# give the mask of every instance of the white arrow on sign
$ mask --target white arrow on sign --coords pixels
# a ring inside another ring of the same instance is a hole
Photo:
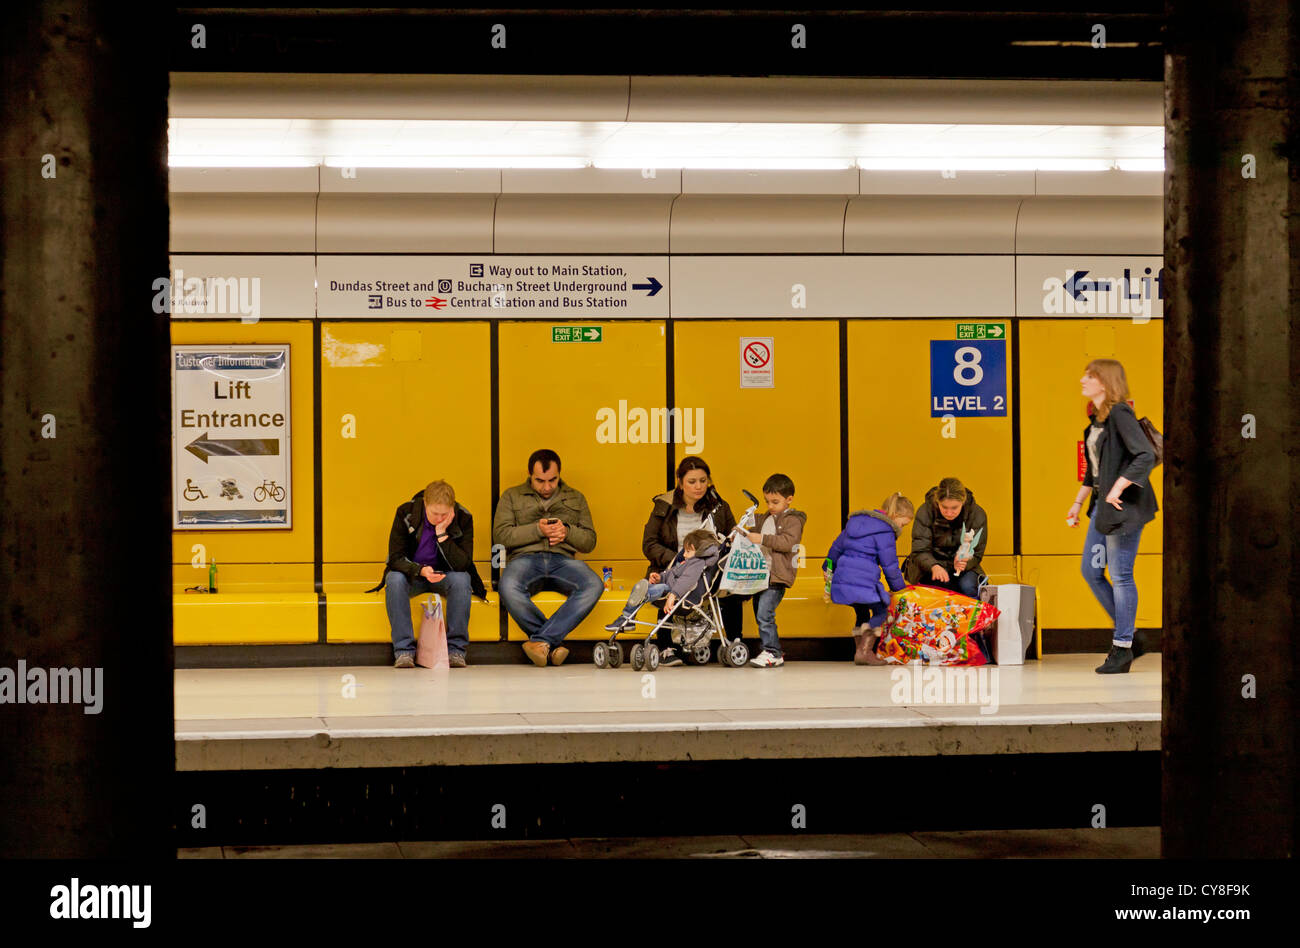
[[[600,330],[596,329],[589,329],[584,332],[587,339],[594,339],[599,338],[600,334]]]
[[[988,335],[995,337],[1001,337],[1004,333],[1003,327],[1000,325],[993,325],[988,331]]]

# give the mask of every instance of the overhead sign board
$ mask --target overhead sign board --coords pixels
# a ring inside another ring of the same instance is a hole
[[[172,346],[173,525],[174,529],[291,528],[289,344],[278,345]]]
[[[666,318],[669,314],[667,257],[638,256],[482,255],[466,256],[320,256],[317,277],[318,309],[320,317],[393,319],[482,318]]]
[[[1164,282],[1163,258],[1158,256],[1053,256],[1023,255],[1017,258],[1016,285],[1016,314],[1022,316],[1126,317],[1137,323],[1163,318]]]

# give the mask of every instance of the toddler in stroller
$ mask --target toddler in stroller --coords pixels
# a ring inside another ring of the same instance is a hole
[[[748,648],[740,638],[727,639],[718,602],[720,580],[736,534],[752,525],[756,501],[730,535],[720,543],[718,536],[708,529],[694,531],[683,538],[681,551],[661,576],[653,575],[636,583],[621,615],[604,629],[612,633],[609,640],[595,643],[593,647],[593,663],[600,668],[621,666],[623,657],[622,646],[617,637],[639,625],[648,627],[647,640],[632,647],[631,662],[634,670],[656,670],[659,665],[659,648],[652,638],[660,629],[667,626],[673,643],[695,664],[706,664],[711,656],[710,642],[715,635],[720,639],[719,659],[724,665],[743,667],[749,659]],[[646,603],[663,598],[665,606],[664,615],[652,623],[635,619],[636,611]]]
[[[690,532],[683,540],[683,550],[663,574],[651,574],[650,579],[639,580],[633,587],[627,603],[620,617],[606,626],[606,631],[617,633],[634,628],[636,611],[646,603],[666,598],[665,613],[672,613],[678,602],[696,590],[707,569],[717,562],[721,550],[716,536],[706,528]]]

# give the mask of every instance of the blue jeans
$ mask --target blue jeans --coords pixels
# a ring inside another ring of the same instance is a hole
[[[648,602],[652,602],[666,595],[671,590],[667,583],[653,583],[648,586],[644,599],[638,602],[633,602],[631,597],[622,612],[623,618],[630,619],[634,617],[639,608]]]
[[[1133,568],[1140,541],[1141,528],[1126,534],[1103,535],[1095,529],[1095,519],[1090,518],[1081,561],[1081,571],[1097,599],[1114,624],[1113,645],[1131,647],[1135,631],[1138,596],[1133,577]],[[1110,573],[1110,582],[1106,576],[1107,566]]]
[[[545,641],[554,648],[593,610],[604,591],[603,581],[585,564],[561,553],[542,551],[519,555],[510,559],[502,573],[498,586],[502,602],[509,614],[533,641]],[[559,592],[567,597],[565,603],[548,619],[531,600],[531,596],[542,589]]]
[[[386,578],[385,595],[393,645],[395,654],[414,653],[416,646],[410,610],[410,597],[430,593],[438,593],[446,599],[446,622],[448,651],[464,654],[468,644],[468,625],[471,600],[471,581],[467,572],[447,572],[439,583],[431,583],[423,577],[418,577],[413,585],[402,572],[388,571]]]
[[[921,580],[922,584],[940,587],[948,589],[971,598],[977,598],[980,578],[980,574],[972,571],[967,571],[954,577],[951,570],[947,570],[950,578],[946,583],[926,576]]]
[[[782,654],[775,616],[776,608],[782,600],[787,590],[786,586],[774,585],[751,597],[756,621],[759,628],[762,649],[771,653],[780,658]]]

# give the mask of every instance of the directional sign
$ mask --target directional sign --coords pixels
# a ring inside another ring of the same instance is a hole
[[[174,529],[291,528],[289,345],[263,346],[172,346],[172,361]]]
[[[1003,417],[1007,416],[1006,343],[1002,340],[967,341],[931,340],[930,346],[931,389],[930,394],[930,417]]]
[[[958,323],[957,328],[956,339],[1002,339],[1006,337],[1007,333],[1005,324],[999,323]]]
[[[318,293],[318,315],[323,318],[434,319],[440,318],[579,319],[657,319],[669,316],[668,257],[585,255],[480,255],[320,256],[314,280]]]
[[[552,326],[552,342],[601,342],[603,334],[602,327],[596,326]]]

